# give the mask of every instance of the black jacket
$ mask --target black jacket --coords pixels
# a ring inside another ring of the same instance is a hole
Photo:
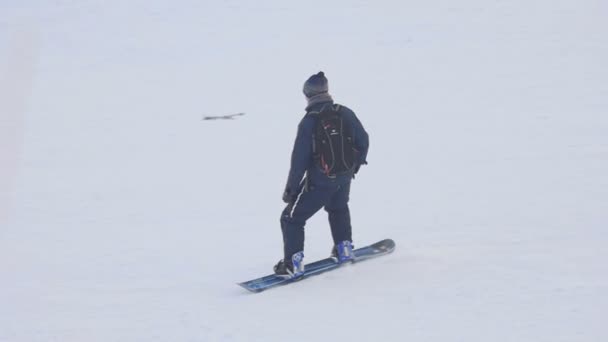
[[[318,168],[315,165],[313,157],[313,150],[314,130],[316,125],[317,115],[325,105],[333,105],[333,102],[330,101],[316,104],[309,107],[306,114],[298,125],[298,130],[293,149],[291,159],[291,166],[286,187],[287,194],[294,194],[298,192],[305,175],[308,184],[322,186],[345,184],[351,181],[353,173],[341,175],[334,178],[329,178]],[[340,108],[340,114],[346,123],[347,122],[353,126],[355,146],[359,152],[357,161],[359,165],[365,164],[369,146],[369,137],[363,126],[353,111],[346,107],[341,105]],[[358,170],[358,166],[354,169]]]

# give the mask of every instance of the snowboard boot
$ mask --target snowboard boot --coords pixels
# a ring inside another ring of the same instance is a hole
[[[294,279],[302,277],[304,274],[304,266],[303,259],[304,255],[303,252],[299,252],[292,255],[291,262],[286,262],[282,258],[274,267],[274,273],[278,276],[287,279]]]
[[[354,260],[354,256],[353,249],[354,247],[350,241],[346,240],[341,242],[334,246],[331,256],[337,263],[342,263],[349,262]]]

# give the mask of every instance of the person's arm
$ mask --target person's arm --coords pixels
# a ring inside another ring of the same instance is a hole
[[[355,135],[355,145],[359,153],[358,158],[358,164],[363,165],[367,164],[367,157],[369,146],[369,136],[359,119],[354,115]]]
[[[294,200],[300,190],[300,185],[305,175],[307,169],[312,159],[312,148],[313,122],[314,121],[306,117],[300,122],[291,157],[291,165],[287,182],[283,198],[284,201],[289,203]]]

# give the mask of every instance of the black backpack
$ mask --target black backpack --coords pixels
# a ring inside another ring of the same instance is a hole
[[[331,178],[354,171],[356,160],[356,151],[354,143],[354,134],[352,124],[344,120],[340,112],[340,105],[326,105],[317,115],[313,141],[313,153],[315,164],[325,175]]]

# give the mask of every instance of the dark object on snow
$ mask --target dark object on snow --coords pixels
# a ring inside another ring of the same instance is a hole
[[[220,119],[227,120],[232,120],[236,117],[245,115],[245,113],[237,113],[235,114],[226,115],[220,116],[206,116],[202,119],[205,120],[216,120]]]

